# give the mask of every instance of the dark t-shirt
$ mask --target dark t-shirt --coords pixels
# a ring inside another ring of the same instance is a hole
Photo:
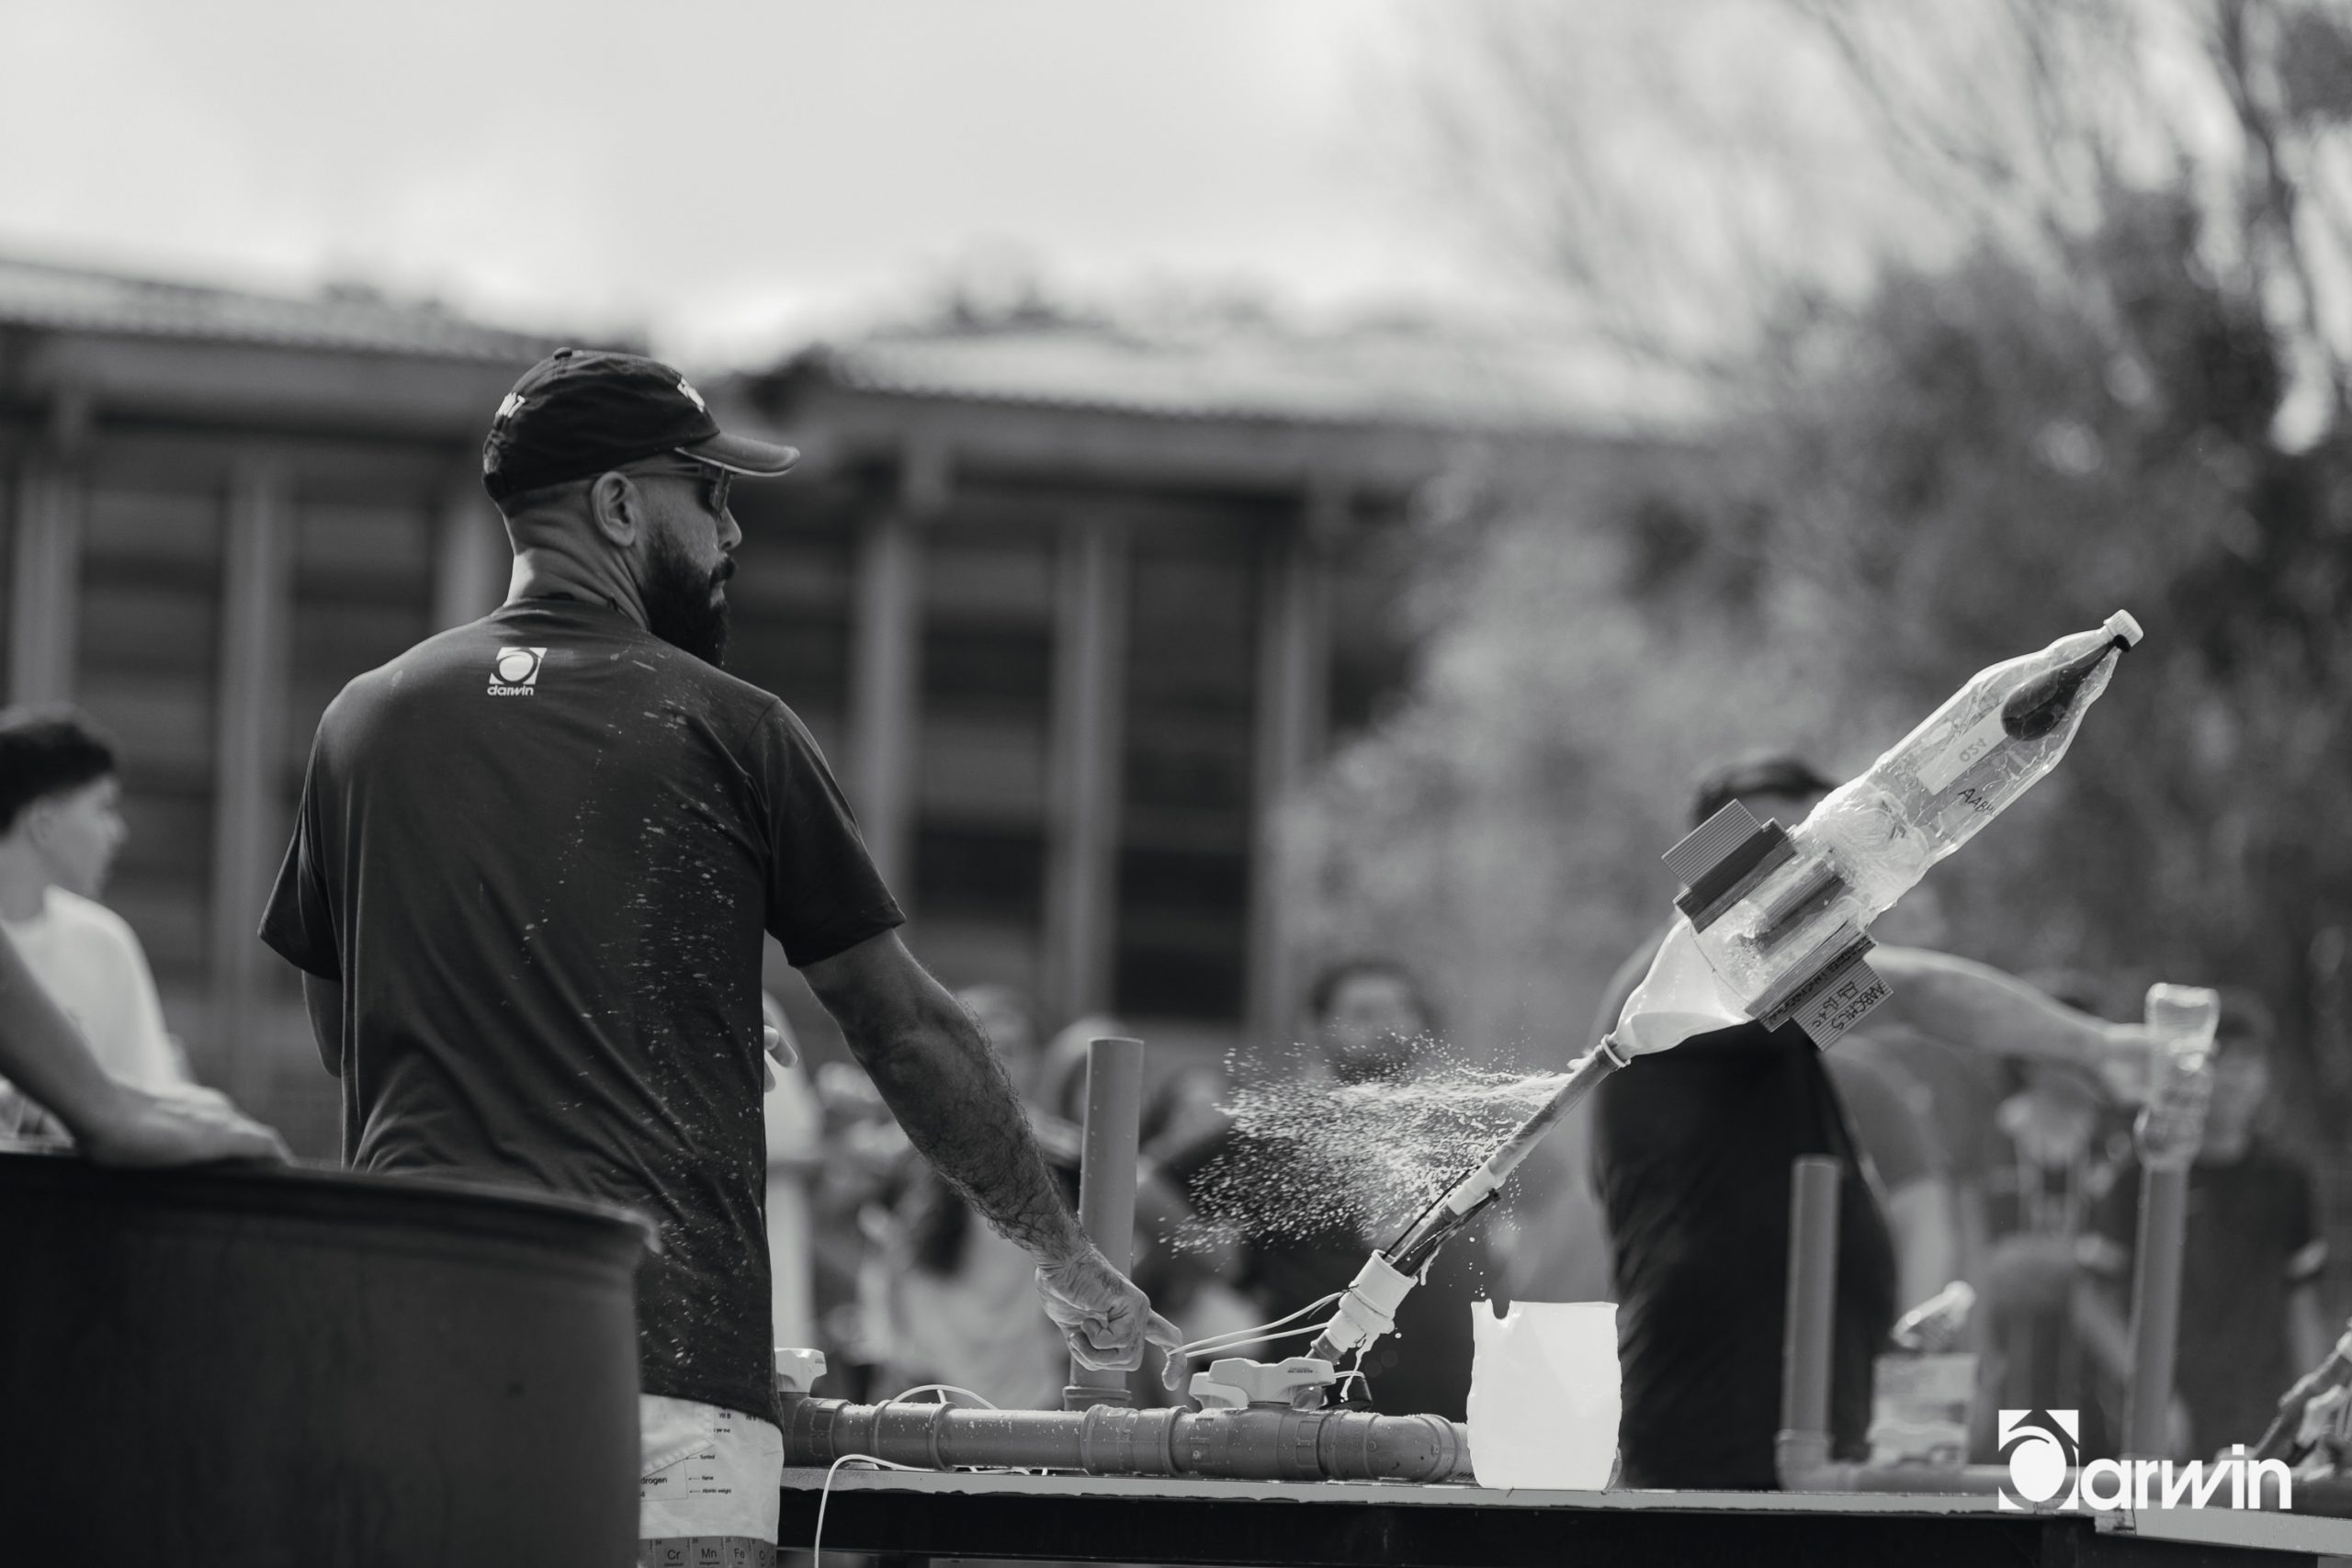
[[[1777,1486],[1773,1443],[1780,1426],[1792,1162],[1804,1154],[1841,1160],[1831,1414],[1833,1450],[1840,1458],[1864,1457],[1874,1358],[1885,1347],[1895,1312],[1895,1261],[1881,1203],[1815,1046],[1793,1023],[1770,1032],[1752,1023],[1696,1037],[1664,1054],[1642,1057],[1603,1081],[1594,1095],[1593,1175],[1611,1237],[1619,1312],[1623,1484],[1638,1487],[1770,1489]]]
[[[1861,1057],[1845,1057],[1841,1051],[1826,1058],[1825,1064],[1858,1146],[1870,1160],[1882,1192],[1893,1193],[1920,1180],[1948,1181],[1949,1165],[1930,1122],[1905,1092],[1910,1087],[1894,1073]]]
[[[2275,1401],[2305,1369],[2295,1366],[2287,1335],[2287,1301],[2293,1291],[2315,1282],[2325,1265],[2309,1173],[2286,1156],[2257,1142],[2231,1162],[2197,1162],[2189,1174],[2175,1382],[2177,1394],[2188,1408],[2198,1452],[2217,1452],[2233,1442],[2254,1443],[2276,1414]],[[2137,1239],[2142,1169],[2136,1159],[2123,1167],[2098,1209],[2096,1230],[2105,1245],[2084,1247],[2085,1263],[2128,1292]]]
[[[263,923],[262,938],[292,964],[343,985],[341,1057],[345,1159],[354,1168],[512,1181],[627,1205],[647,1216],[661,1237],[637,1280],[644,1390],[764,1416],[771,1410],[770,1277],[763,1214],[761,945],[772,932],[796,965],[832,955],[901,921],[813,739],[779,699],[660,641],[610,608],[535,598],[428,640],[347,685],[320,722],[292,843]]]

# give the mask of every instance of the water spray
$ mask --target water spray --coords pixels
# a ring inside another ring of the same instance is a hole
[[[1571,1066],[1561,1087],[1550,1100],[1516,1127],[1487,1158],[1422,1212],[1389,1247],[1373,1254],[1345,1292],[1334,1315],[1308,1352],[1308,1358],[1336,1368],[1342,1357],[1360,1353],[1393,1328],[1396,1309],[1444,1244],[1494,1201],[1506,1182],[1546,1134],[1604,1079],[1631,1060],[1611,1035]]]

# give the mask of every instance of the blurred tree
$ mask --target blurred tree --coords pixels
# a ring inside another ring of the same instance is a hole
[[[1700,461],[1501,496],[1431,528],[1438,579],[1423,604],[1424,665],[1415,696],[1291,808],[1291,871],[1306,895],[1306,944],[1394,946],[1453,978],[1467,1034],[1553,1059],[1580,1043],[1594,990],[1670,891],[1655,857],[1681,830],[1682,781],[1702,759],[1766,739],[1814,746],[1833,768],[1859,767],[1974,670],[2130,606],[2150,627],[2062,771],[1942,872],[1967,948],[2005,964],[2259,984],[2290,1023],[2286,1100],[2307,1137],[2352,1115],[2343,971],[2352,918],[2352,825],[2335,807],[2352,770],[2352,13],[2290,0],[1708,0],[1690,7],[1477,6],[1432,13],[1431,125],[1470,201],[1615,343],[1709,372],[1720,391],[1721,434]]]

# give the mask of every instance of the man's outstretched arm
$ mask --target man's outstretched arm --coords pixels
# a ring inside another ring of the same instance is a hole
[[[1992,966],[1948,954],[1912,948],[1884,947],[1871,953],[1870,962],[1893,987],[1886,1010],[1923,1032],[1963,1047],[2075,1066],[2109,1077],[2145,1058],[2147,1035],[2139,1026],[2109,1022],[2060,1003],[2025,982]]]
[[[983,1032],[953,997],[915,961],[895,931],[886,931],[801,971],[919,1152],[1002,1234],[1036,1255],[1048,1313],[1064,1329],[1081,1362],[1113,1370],[1139,1364],[1145,1339],[1172,1347],[1181,1337],[1083,1235],[1044,1162],[1020,1100]]]
[[[75,1026],[36,981],[7,938],[0,934],[0,1073],[62,1122],[84,1154],[96,1163],[126,1166],[166,1166],[229,1159],[286,1160],[289,1153],[275,1133],[240,1114],[224,1099],[202,1090],[155,1096],[113,1078],[98,1065]]]

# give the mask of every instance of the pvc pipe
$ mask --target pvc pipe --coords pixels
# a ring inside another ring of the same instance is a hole
[[[1793,1161],[1791,1202],[1791,1243],[1783,1344],[1781,1420],[1783,1437],[1818,1438],[1821,1455],[1826,1461],[1828,1448],[1839,1187],[1843,1168],[1836,1158],[1806,1155]]]
[[[1414,1483],[1473,1480],[1466,1427],[1441,1417],[1265,1406],[1201,1411],[1131,1408],[1105,1403],[1078,1411],[1001,1411],[916,1402],[867,1405],[786,1393],[781,1398],[786,1465],[825,1466],[851,1454],[927,1469],[1019,1466],[1106,1475],[1209,1477],[1269,1481],[1382,1481]]]
[[[1088,1050],[1087,1092],[1080,1184],[1080,1223],[1085,1234],[1114,1266],[1125,1273],[1132,1269],[1144,1043],[1132,1038],[1105,1037],[1091,1040]],[[1078,1410],[1099,1404],[1130,1404],[1126,1372],[1086,1368],[1072,1356],[1069,1383],[1063,1393],[1064,1409]]]
[[[2138,1227],[2132,1325],[2132,1373],[2126,1413],[2123,1451],[2129,1457],[2165,1459],[2166,1417],[2173,1401],[2179,1303],[2185,1247],[2185,1220],[2188,1171],[2185,1166],[2144,1165]]]

